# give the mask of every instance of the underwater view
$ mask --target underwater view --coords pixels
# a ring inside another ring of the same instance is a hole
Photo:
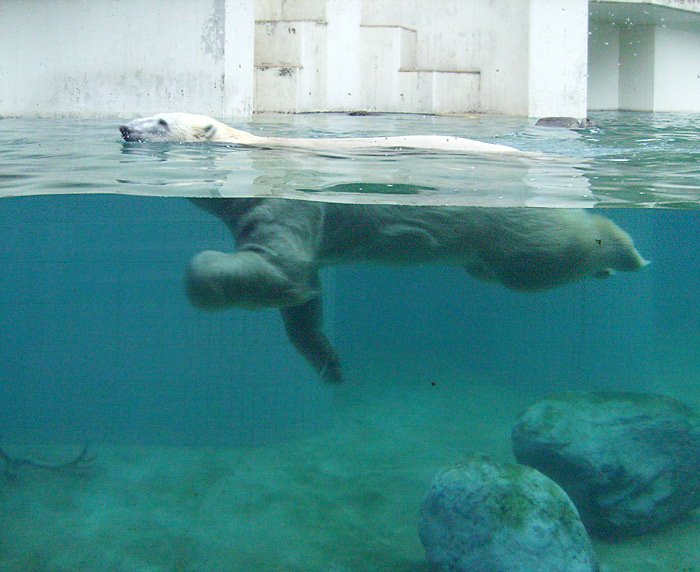
[[[661,409],[684,420],[658,424],[673,429],[673,452],[664,451],[658,481],[646,462],[658,446],[646,441],[634,458],[639,479],[630,485],[609,459],[601,463],[606,490],[601,512],[632,491],[636,501],[601,524],[563,483],[584,520],[600,572],[700,572],[700,419],[700,293],[700,132],[694,114],[595,113],[588,129],[547,128],[520,117],[314,114],[289,116],[259,115],[236,127],[264,137],[370,137],[435,134],[470,138],[522,151],[512,156],[396,149],[322,151],[253,148],[217,143],[148,143],[122,140],[119,121],[0,119],[0,262],[0,571],[37,572],[428,572],[444,539],[430,545],[429,500],[444,467],[464,467],[481,456],[509,466],[528,456],[556,474],[549,458],[532,454],[531,414],[539,405],[564,407],[570,420],[591,404],[570,401],[570,393],[595,396],[587,422],[598,428],[601,396],[632,396],[642,410],[619,421],[633,426],[631,443],[643,442],[650,421]],[[578,437],[552,431],[550,447],[567,447]],[[510,522],[522,527],[520,507],[508,507]],[[617,425],[610,442],[624,442]],[[641,494],[651,491],[661,510]]]

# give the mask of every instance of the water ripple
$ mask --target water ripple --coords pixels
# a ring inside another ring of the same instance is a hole
[[[647,207],[696,207],[700,199],[700,137],[694,114],[596,113],[597,130],[581,131],[535,127],[530,119],[485,116],[467,117],[433,117],[406,115],[350,116],[339,114],[288,116],[257,116],[241,127],[261,135],[308,136],[364,136],[414,134],[449,134],[513,146],[531,154],[527,157],[500,157],[385,149],[368,151],[315,153],[307,150],[248,149],[229,145],[123,143],[118,136],[118,121],[34,120],[7,119],[0,122],[0,196],[63,193],[108,193],[171,196],[272,196],[324,201],[472,205],[570,206],[617,205]]]

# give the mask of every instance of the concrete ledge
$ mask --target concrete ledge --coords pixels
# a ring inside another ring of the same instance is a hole
[[[382,25],[372,24],[368,25],[366,24],[362,24],[362,28],[372,29],[373,28],[379,28],[379,29],[383,28],[395,30],[403,30],[414,33],[414,34],[418,32],[415,29],[403,26],[397,25]]]

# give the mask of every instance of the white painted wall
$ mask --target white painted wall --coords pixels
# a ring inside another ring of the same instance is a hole
[[[401,84],[401,74],[397,71],[403,68],[415,68],[415,32],[407,29],[398,27],[390,28],[383,26],[362,26],[362,71],[363,83],[367,86],[375,86],[375,89],[366,89],[363,93],[362,107],[371,111],[390,109],[401,99],[405,88]],[[412,50],[406,49],[412,46]]]
[[[482,16],[485,28],[475,32],[480,39],[478,56],[481,62],[477,69],[481,72],[481,99],[483,111],[489,113],[501,113],[526,116],[528,112],[528,23],[529,17],[528,12],[529,4],[528,0],[500,0],[483,5],[477,14]],[[469,24],[478,27],[478,20]]]
[[[224,5],[225,17],[224,59],[223,66],[224,90],[219,113],[215,111],[210,114],[217,117],[237,117],[250,115],[253,111],[254,101],[254,36],[255,14],[255,0],[213,0],[213,7],[218,3]],[[196,106],[188,109],[198,109]]]
[[[453,0],[403,0],[399,2],[392,0],[364,0],[362,7],[362,24],[370,26],[394,25],[416,30],[416,67],[421,70],[472,71],[480,72],[480,111],[518,115],[527,115],[528,13],[529,0],[469,0],[457,2]]]
[[[0,115],[41,116],[128,117],[166,110],[192,110],[218,116],[232,116],[250,113],[252,109],[254,0],[171,0],[167,2],[144,2],[140,0],[74,0],[70,2],[47,2],[43,0],[0,1]]]
[[[349,0],[73,0],[64,3],[41,0],[0,0],[0,115],[38,116],[127,117],[180,108],[226,118],[249,115],[253,110],[308,111],[364,109],[424,112],[474,111],[532,116],[555,115],[585,116],[587,99],[591,109],[700,110],[700,32],[695,21],[700,2],[674,0],[594,2],[589,5],[598,20],[614,13],[623,21],[594,22],[587,40],[589,0]],[[264,43],[282,35],[255,35],[255,20],[295,22],[299,64],[291,66],[259,61],[266,54],[281,51]]]
[[[658,26],[655,30],[655,42],[654,65],[655,76],[654,97],[654,111],[698,111],[700,107],[700,30],[696,33]]]
[[[588,0],[530,0],[529,10],[528,115],[533,117],[552,116],[569,116],[581,119],[586,116],[587,108]]]

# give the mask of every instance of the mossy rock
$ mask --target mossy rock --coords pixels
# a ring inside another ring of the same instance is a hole
[[[558,483],[568,494],[575,504],[589,532],[602,537],[637,535],[655,531],[685,517],[700,506],[700,418],[688,407],[679,401],[663,396],[629,392],[584,392],[553,395],[532,405],[519,417],[512,431],[513,451],[518,462],[534,467]]]
[[[484,456],[475,456],[461,463],[443,470],[435,477],[422,503],[419,532],[429,560],[435,570],[448,572],[590,572],[598,569],[589,539],[573,504],[561,488],[536,470],[520,465],[495,462]]]

